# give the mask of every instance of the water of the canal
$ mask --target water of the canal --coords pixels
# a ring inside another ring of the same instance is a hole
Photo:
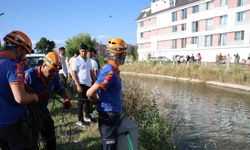
[[[123,76],[123,81],[126,86],[133,86],[135,83],[150,90],[149,94],[153,94],[158,103],[161,114],[163,115],[167,114],[173,122],[178,122],[179,125],[175,134],[175,138],[179,140],[178,149],[232,149],[250,149],[250,94],[245,92],[228,89],[219,88],[202,84],[176,81],[129,76]]]

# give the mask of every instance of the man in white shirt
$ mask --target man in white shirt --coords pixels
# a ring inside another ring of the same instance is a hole
[[[91,69],[93,74],[93,80],[94,78],[93,83],[94,83],[96,79],[98,71],[99,67],[98,69],[98,64],[96,60],[94,58],[93,60],[93,55],[94,49],[90,49],[90,52],[87,53],[87,57],[90,58],[92,67]]]
[[[74,81],[72,77],[72,65],[75,58],[79,55],[79,51],[73,53],[75,54],[71,57],[70,58],[68,61],[67,65],[68,71],[68,77],[70,81],[70,90],[71,92],[75,92],[76,91]]]
[[[64,87],[65,87],[67,79],[68,71],[66,63],[65,49],[64,47],[60,47],[59,50],[59,54],[61,58],[62,66],[62,68],[59,72],[60,79]]]
[[[91,87],[92,83],[92,77],[93,77],[91,61],[87,56],[88,50],[89,52],[87,45],[86,45],[82,43],[80,46],[80,55],[75,58],[74,59],[71,67],[72,71],[71,73],[77,89],[78,95],[78,106],[77,110],[78,118],[77,124],[83,127],[89,124],[87,123],[92,121],[89,119],[91,118],[90,113],[92,112],[90,102],[88,99],[88,97],[86,95],[87,90]],[[83,113],[84,110],[84,115]]]

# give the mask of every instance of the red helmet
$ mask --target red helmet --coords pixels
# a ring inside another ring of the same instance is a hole
[[[5,42],[8,41],[14,44],[24,47],[29,54],[31,53],[32,49],[32,44],[30,38],[24,33],[20,31],[13,31],[11,32],[4,37],[3,39]]]

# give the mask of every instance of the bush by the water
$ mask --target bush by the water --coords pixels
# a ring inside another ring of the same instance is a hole
[[[145,89],[140,89],[140,87],[138,87],[133,83],[125,83],[125,87],[123,90],[123,109],[124,113],[137,123],[139,130],[139,149],[156,150],[171,149],[175,149],[175,146],[172,135],[174,129],[170,127],[170,123],[168,121],[166,117],[162,116],[159,115],[159,109],[158,109],[154,99]]]

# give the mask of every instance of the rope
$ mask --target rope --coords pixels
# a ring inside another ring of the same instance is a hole
[[[129,133],[126,134],[126,135],[128,142],[129,150],[133,150],[133,146]]]

